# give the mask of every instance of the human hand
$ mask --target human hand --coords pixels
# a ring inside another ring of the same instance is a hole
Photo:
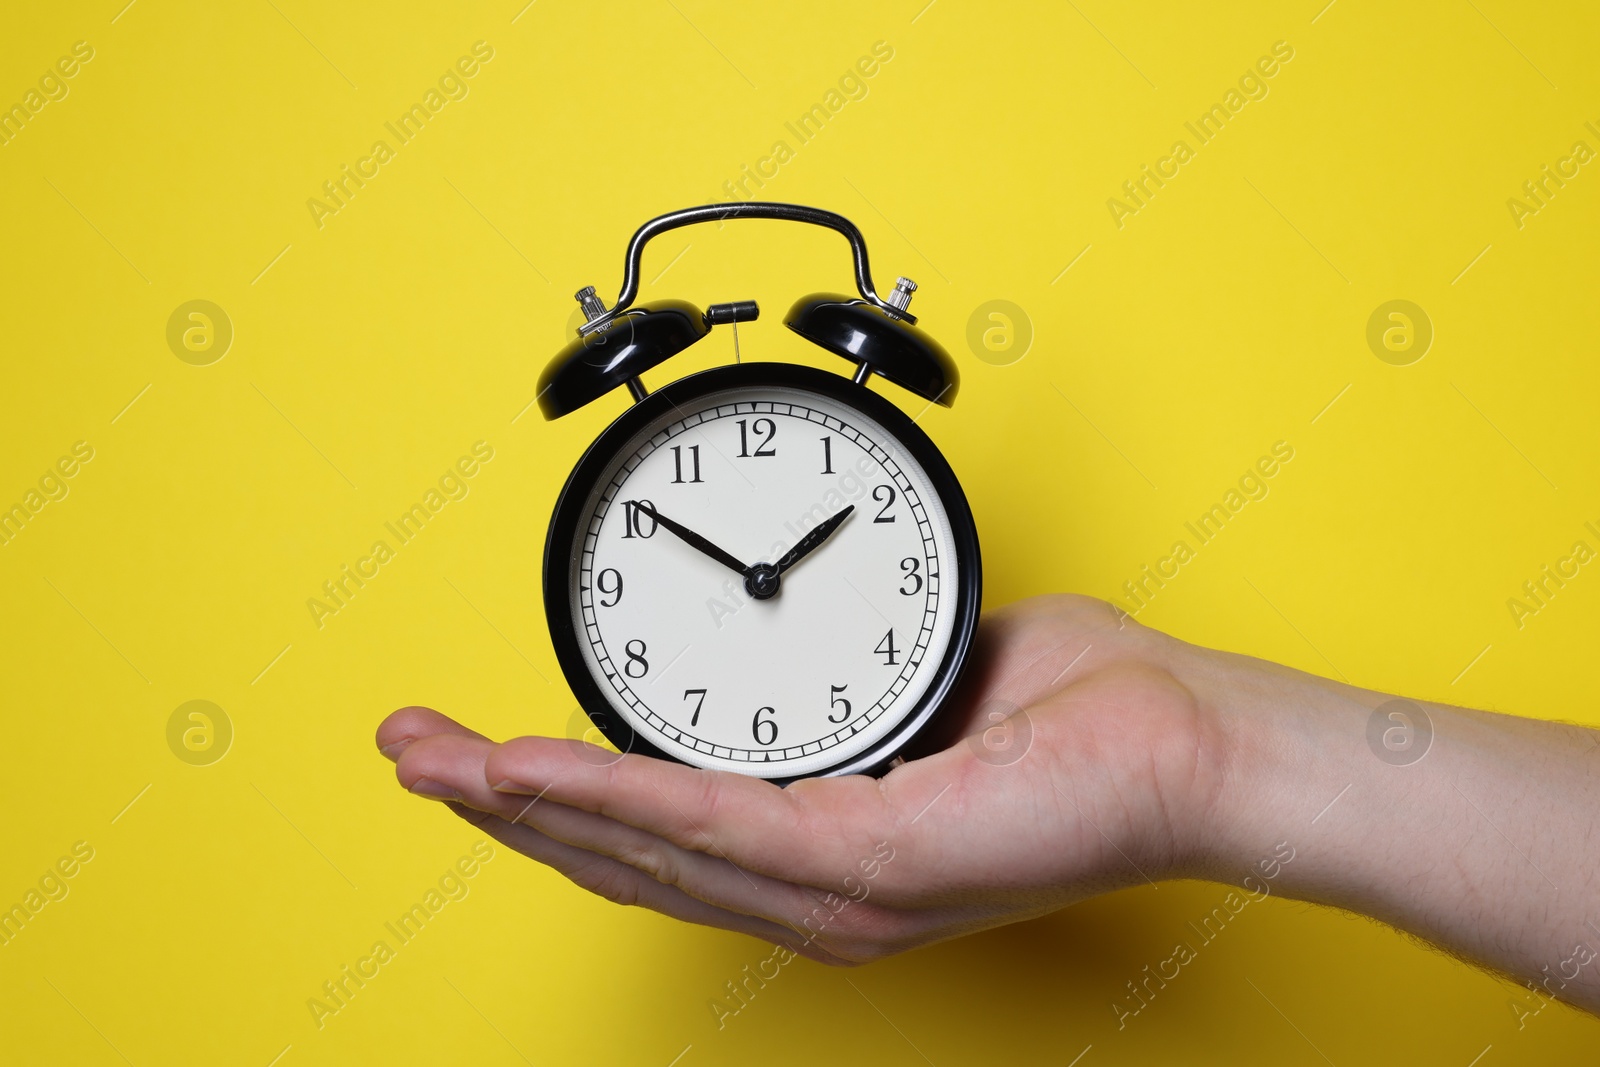
[[[900,765],[883,777],[808,778],[783,788],[755,778],[611,752],[566,739],[525,737],[498,745],[431,709],[411,707],[392,713],[379,729],[376,743],[396,763],[399,782],[418,795],[445,800],[456,813],[510,846],[616,903],[641,905],[683,920],[743,932],[827,963],[859,963],[974,931],[1037,916],[1099,892],[1190,872],[1203,863],[1204,821],[1222,781],[1222,728],[1216,709],[1179,681],[1199,650],[1134,623],[1097,599],[1055,595],[1026,601],[986,616],[967,678],[942,723],[949,746]]]

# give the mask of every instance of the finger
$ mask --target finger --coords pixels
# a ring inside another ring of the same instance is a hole
[[[847,962],[781,926],[765,919],[720,908],[660,882],[622,862],[555,840],[540,831],[454,802],[448,806],[461,817],[506,846],[552,868],[583,889],[619,905],[643,907],[681,921],[745,934],[770,944],[778,944],[818,962],[839,965]]]
[[[379,725],[376,735],[376,745],[385,757],[394,760],[413,742],[423,737],[444,733],[472,737],[483,736],[432,709],[419,706],[409,706],[393,712]]]
[[[529,736],[502,744],[487,758],[486,779],[500,792],[537,795],[642,829],[688,849],[722,855],[740,867],[786,881],[832,890],[893,838],[895,847],[914,844],[916,814],[949,784],[914,769],[932,761],[907,764],[882,781],[860,776],[803,780],[783,789],[765,781],[729,772],[708,771],[637,755],[625,755],[608,766],[596,766],[576,757],[567,741]]]

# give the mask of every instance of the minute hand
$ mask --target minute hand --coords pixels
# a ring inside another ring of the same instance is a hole
[[[854,510],[853,504],[848,506],[810,531],[788,552],[778,560],[775,566],[779,573],[786,571],[801,559],[820,546]]]
[[[661,514],[652,506],[640,501],[628,501],[635,509],[649,516],[660,525],[666,528],[689,545],[741,575],[747,574],[748,569],[743,563],[702,536]]]

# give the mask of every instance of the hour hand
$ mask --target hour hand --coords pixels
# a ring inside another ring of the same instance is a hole
[[[679,523],[663,515],[652,506],[641,501],[627,501],[624,506],[630,506],[649,516],[657,523],[671,532],[687,544],[744,577],[748,569],[743,563],[705,538]]]
[[[779,559],[775,566],[780,574],[786,571],[800,560],[825,542],[837,528],[854,511],[854,504],[846,507],[808,532],[793,548]]]

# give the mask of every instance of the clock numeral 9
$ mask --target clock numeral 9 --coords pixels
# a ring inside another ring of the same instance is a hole
[[[828,721],[836,723],[845,723],[850,716],[852,710],[851,701],[838,695],[847,690],[847,685],[839,685],[830,687],[831,693],[831,705],[835,707],[842,705],[843,709],[840,718],[835,718],[831,713],[828,717]]]
[[[641,503],[653,511],[655,506],[652,500],[644,499],[637,502],[631,500],[624,502],[624,530],[623,539],[632,539],[636,536],[645,539],[652,537],[658,528],[658,523],[652,514],[641,512],[635,504]],[[642,526],[641,517],[649,520],[650,526],[647,533]]]
[[[740,445],[739,458],[762,457],[775,457],[775,449],[768,447],[775,437],[776,429],[774,421],[768,417],[754,420],[753,430],[756,435],[760,435],[762,439],[753,453],[748,450],[748,435],[747,420],[737,420],[740,433]]]
[[[919,570],[920,562],[916,557],[905,557],[900,564],[902,571],[906,573],[906,581],[913,584],[910,589],[902,585],[899,591],[902,595],[913,596],[922,589],[924,582]]]
[[[885,665],[897,665],[896,657],[900,650],[895,647],[893,630],[891,629],[874,649],[875,653],[886,655]]]
[[[600,572],[596,580],[596,587],[602,595],[600,605],[604,607],[613,607],[620,601],[623,589],[623,580],[619,571],[613,568],[607,568]],[[613,581],[608,588],[607,575],[612,577]],[[612,596],[612,600],[606,601],[603,596]]]
[[[703,480],[700,473],[700,445],[690,445],[689,449],[691,461],[692,475],[687,481],[700,484]],[[673,484],[682,484],[686,481],[683,476],[682,446],[671,446],[674,458],[675,475],[673,479]]]
[[[760,718],[764,712],[775,716],[775,709],[769,706],[758,708],[752,720],[752,733],[755,740],[763,746],[770,746],[775,742],[778,735],[778,725],[775,718],[764,719]],[[768,732],[763,737],[763,728],[767,728]]]
[[[874,500],[882,502],[883,506],[877,516],[873,518],[873,523],[892,523],[896,521],[895,516],[888,514],[896,499],[896,493],[893,487],[888,485],[879,485],[873,489],[872,496]],[[882,494],[887,493],[886,498]]]
[[[623,667],[623,672],[630,678],[641,678],[649,671],[649,664],[645,657],[647,647],[644,641],[637,639],[626,642],[625,649],[628,658]],[[637,651],[633,648],[638,645]]]
[[[699,689],[687,689],[683,692],[685,701],[692,695],[698,695],[699,699],[696,704],[690,724],[692,727],[698,725],[698,721],[704,702],[707,690],[703,688]]]

